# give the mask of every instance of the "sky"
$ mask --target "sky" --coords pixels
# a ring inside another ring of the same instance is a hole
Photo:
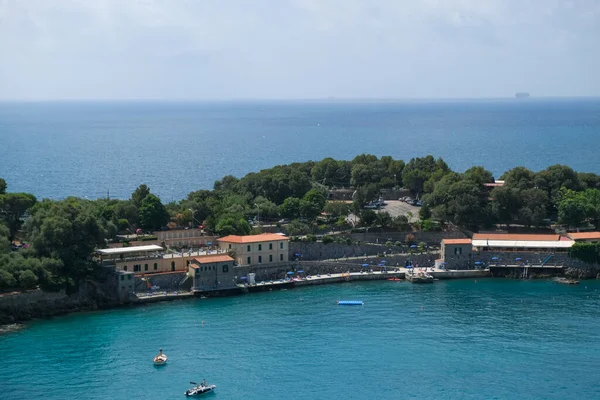
[[[0,0],[0,100],[141,99],[186,100],[347,98],[352,99],[490,98],[514,96],[515,92],[525,91],[534,96],[600,96],[600,0],[114,0]]]

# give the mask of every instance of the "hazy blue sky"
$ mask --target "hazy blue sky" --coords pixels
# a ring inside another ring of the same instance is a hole
[[[122,99],[127,98],[178,99],[283,98],[420,98],[495,97],[513,96],[516,91],[527,91],[536,96],[600,96],[600,0],[247,0],[0,0],[0,99]]]

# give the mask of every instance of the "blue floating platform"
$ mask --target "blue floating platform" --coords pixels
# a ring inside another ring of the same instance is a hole
[[[363,305],[364,303],[363,301],[359,300],[341,300],[337,302],[339,306],[340,305]]]

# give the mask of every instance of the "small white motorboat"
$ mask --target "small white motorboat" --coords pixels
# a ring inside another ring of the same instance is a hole
[[[159,366],[167,364],[168,356],[162,352],[162,349],[160,349],[159,352],[159,354],[154,357],[154,365]]]
[[[199,384],[194,382],[190,382],[190,384],[196,385],[195,386],[185,392],[185,396],[188,397],[196,397],[205,394],[210,393],[215,391],[216,387],[216,385],[205,384],[207,383],[204,379],[203,382]]]

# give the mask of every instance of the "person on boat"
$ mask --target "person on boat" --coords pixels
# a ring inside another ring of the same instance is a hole
[[[206,381],[207,380],[203,379],[202,384],[202,386],[206,387]]]

